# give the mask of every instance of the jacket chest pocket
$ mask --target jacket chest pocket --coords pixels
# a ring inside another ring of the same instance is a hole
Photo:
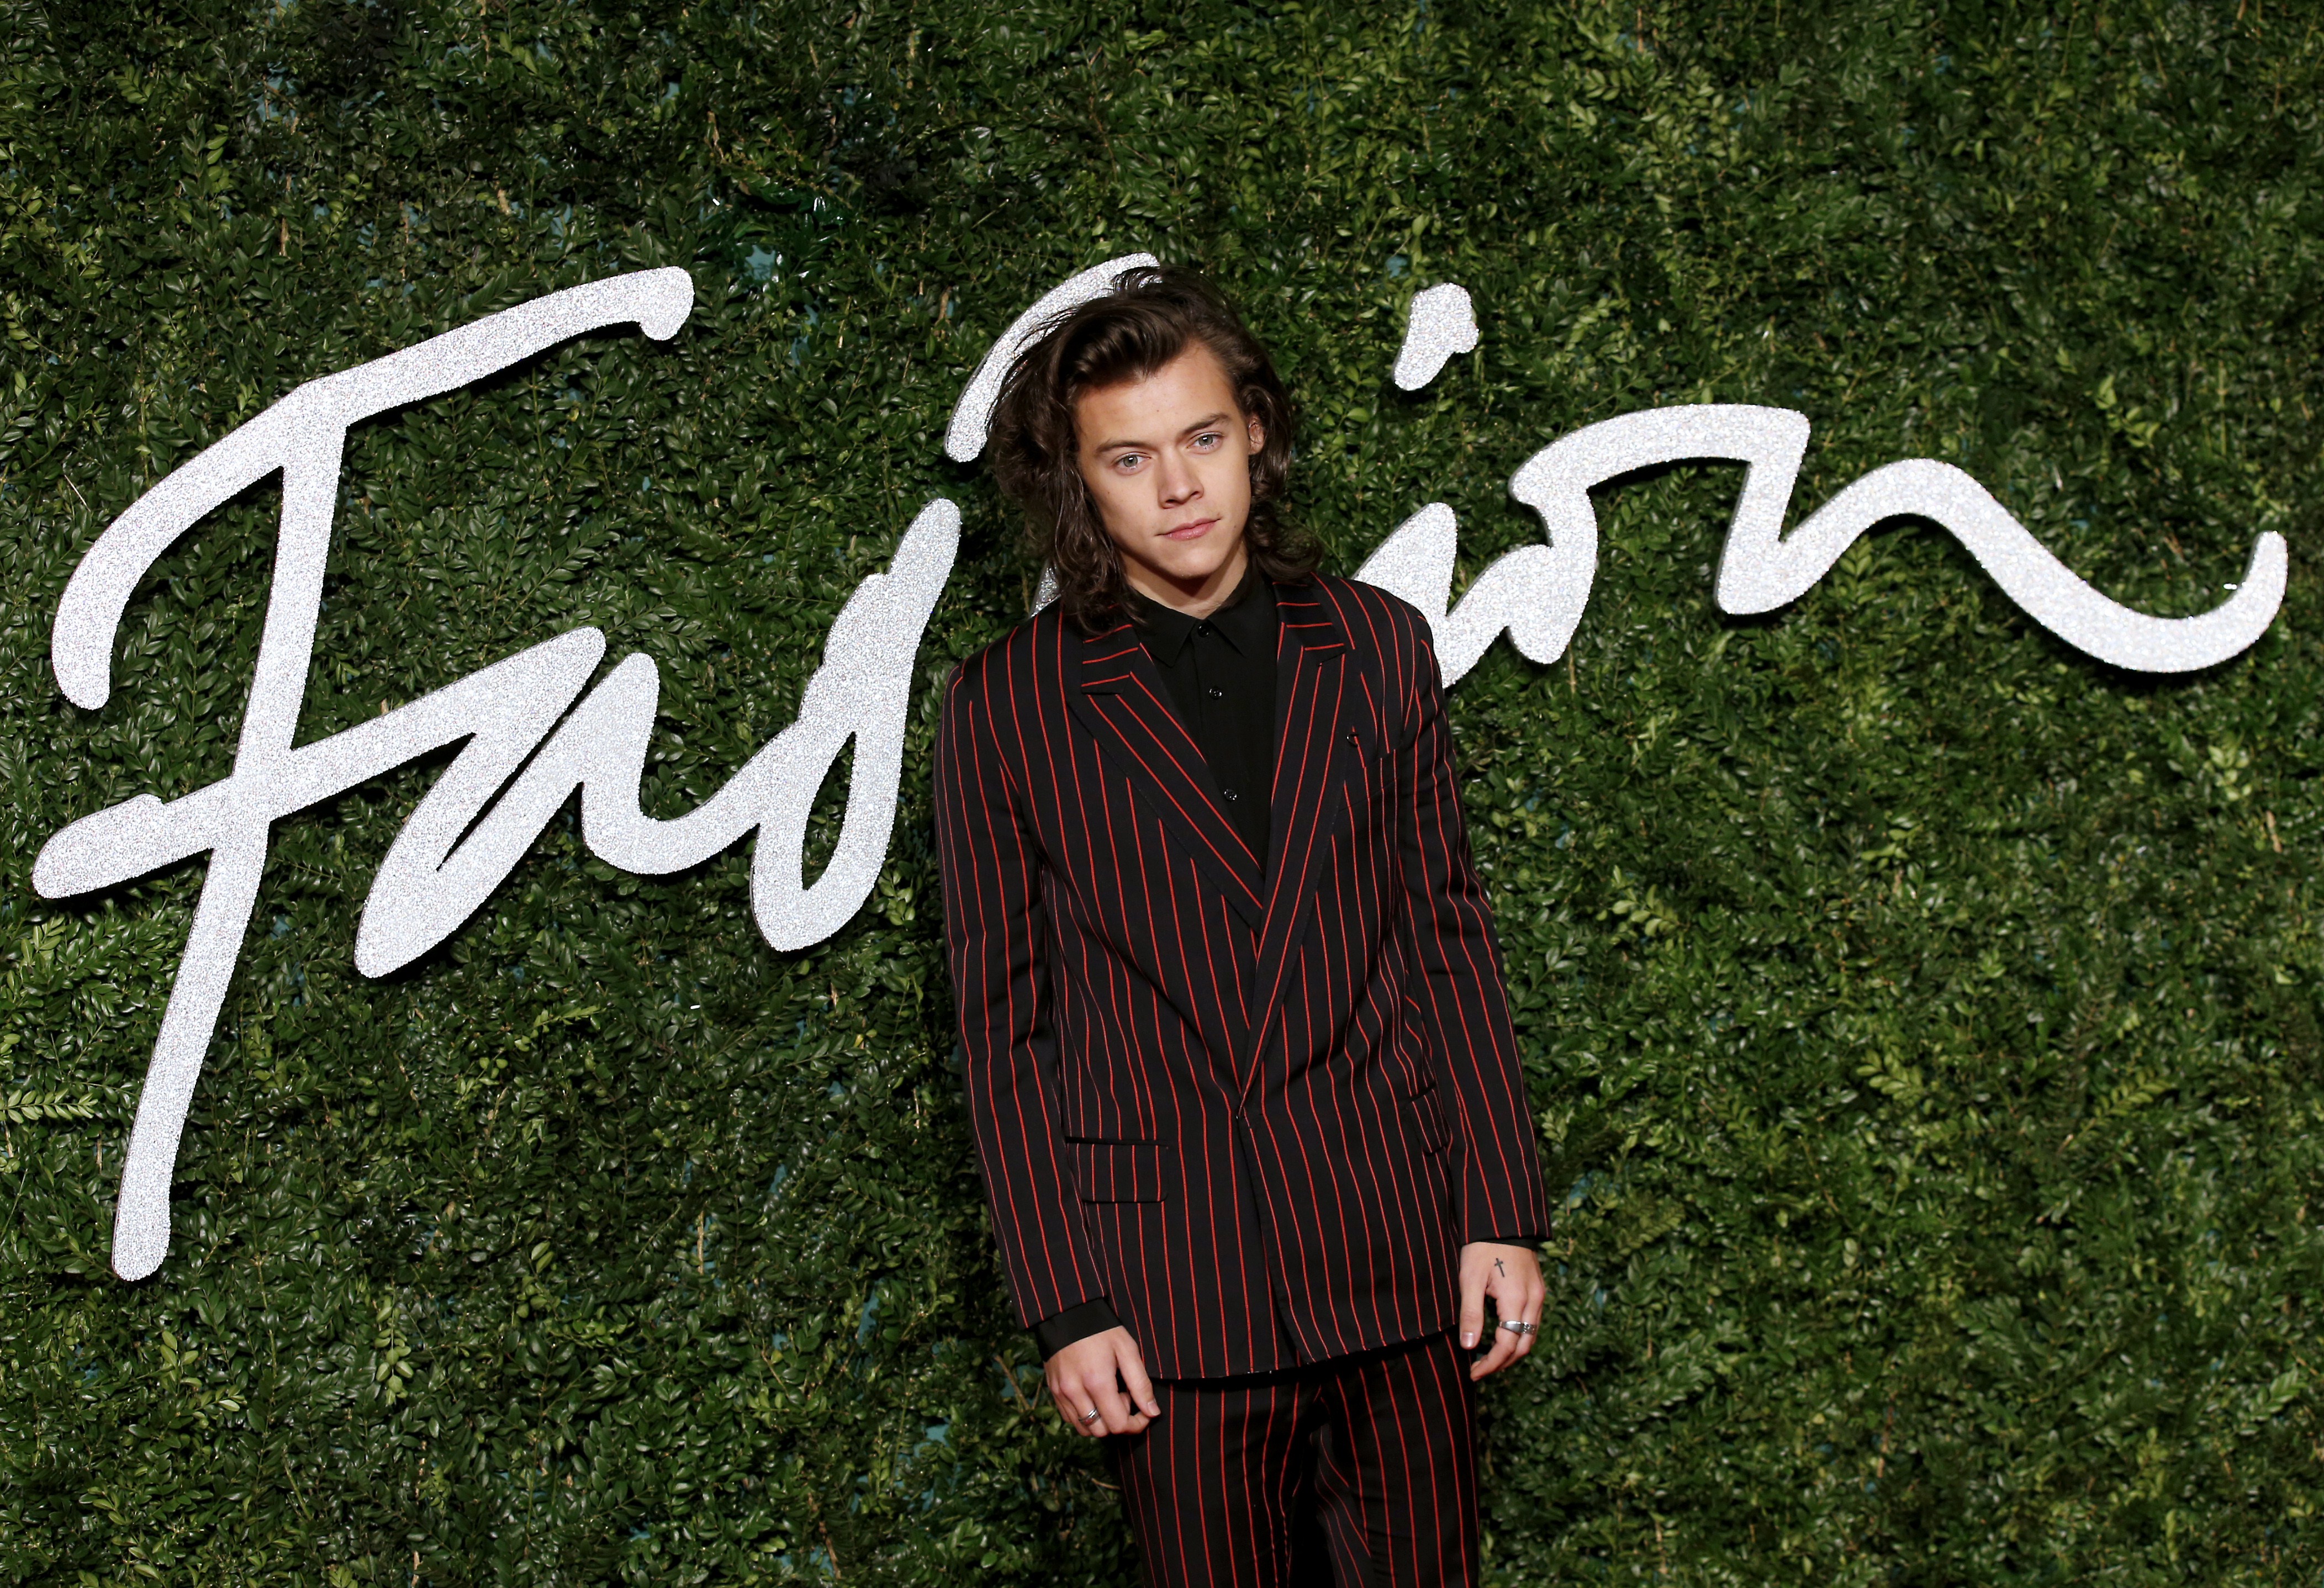
[[[1380,814],[1387,810],[1384,781],[1390,768],[1379,749],[1376,736],[1356,729],[1344,729],[1335,751],[1346,773],[1333,798],[1340,808],[1330,813],[1337,836],[1353,844],[1368,843],[1375,838]]]
[[[1151,1143],[1093,1142],[1071,1142],[1076,1192],[1082,1201],[1098,1203],[1140,1203],[1163,1201],[1161,1144]]]

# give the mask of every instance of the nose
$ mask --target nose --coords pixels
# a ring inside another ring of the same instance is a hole
[[[1203,493],[1200,481],[1190,462],[1174,451],[1167,451],[1159,457],[1156,476],[1159,505],[1166,509],[1173,509],[1198,498]]]

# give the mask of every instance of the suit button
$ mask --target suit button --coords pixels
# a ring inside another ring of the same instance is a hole
[[[1222,788],[1221,792],[1224,798],[1231,803],[1238,801],[1240,797],[1238,791],[1231,788]]]
[[[1221,688],[1213,686],[1206,689],[1205,693],[1208,698],[1215,700],[1224,698],[1225,692]]]

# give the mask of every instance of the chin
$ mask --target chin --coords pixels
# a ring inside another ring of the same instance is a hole
[[[1157,564],[1157,567],[1169,577],[1182,583],[1193,583],[1207,580],[1219,572],[1230,560],[1226,555],[1206,555],[1169,559]]]

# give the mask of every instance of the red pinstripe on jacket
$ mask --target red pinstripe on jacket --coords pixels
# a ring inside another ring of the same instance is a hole
[[[1361,583],[1320,576],[1275,587],[1280,617],[1271,852],[1262,863],[1238,835],[1132,627],[1084,637],[1050,609],[962,665],[948,686],[936,765],[936,807],[949,950],[977,1153],[1014,1303],[1025,1325],[1102,1295],[1122,1317],[1157,1377],[1195,1378],[1262,1372],[1393,1344],[1453,1325],[1459,1246],[1489,1236],[1547,1231],[1547,1211],[1488,902],[1469,855],[1438,673],[1424,618],[1406,603]]]

